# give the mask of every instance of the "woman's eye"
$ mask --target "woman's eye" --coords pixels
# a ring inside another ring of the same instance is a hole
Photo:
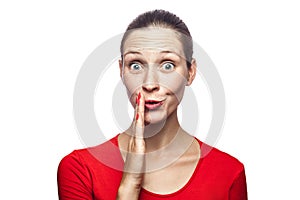
[[[131,63],[130,65],[130,69],[133,70],[141,70],[142,68],[140,64],[136,63]]]
[[[162,65],[162,69],[165,71],[172,71],[174,69],[175,65],[171,63],[165,63]]]

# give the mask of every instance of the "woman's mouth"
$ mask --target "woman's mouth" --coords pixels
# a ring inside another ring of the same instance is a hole
[[[153,110],[159,108],[163,103],[163,101],[151,100],[145,100],[145,107],[150,110]]]

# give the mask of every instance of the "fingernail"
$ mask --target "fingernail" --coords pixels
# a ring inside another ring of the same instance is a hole
[[[136,115],[136,120],[138,120],[139,116],[138,112]]]

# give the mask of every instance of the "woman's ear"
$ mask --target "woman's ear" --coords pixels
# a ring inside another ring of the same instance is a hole
[[[196,59],[195,61],[194,57],[191,62],[191,65],[189,69],[188,67],[188,77],[187,81],[186,86],[190,86],[195,78],[197,71]]]
[[[119,59],[119,64],[120,76],[121,80],[122,79],[123,69],[123,60],[121,59]]]

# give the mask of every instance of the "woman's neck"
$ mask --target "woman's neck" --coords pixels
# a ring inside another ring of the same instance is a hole
[[[160,123],[150,124],[146,125],[144,130],[144,134],[146,145],[147,152],[156,151],[157,149],[161,149],[169,144],[174,138],[179,136],[185,133],[185,132],[180,126],[177,115],[177,110],[176,110],[166,119],[167,120]],[[131,127],[126,131],[124,132],[128,132],[133,135],[132,131],[133,125],[131,125]]]
[[[194,141],[194,137],[190,135],[180,127],[177,116],[177,111],[173,112],[163,124],[150,124],[146,126],[144,131],[146,146],[146,155],[147,171],[153,171],[153,169],[159,169],[165,166],[165,164],[169,164],[172,163],[186,152],[190,147]],[[133,125],[118,137],[119,145],[123,159],[126,160],[128,144],[130,137],[133,133],[132,131]]]
[[[144,134],[145,138],[147,152],[156,151],[154,150],[160,149],[164,147],[170,143],[178,133],[182,131],[182,130],[178,121],[177,113],[176,109],[165,121],[161,123],[151,124],[145,126],[145,130]]]

